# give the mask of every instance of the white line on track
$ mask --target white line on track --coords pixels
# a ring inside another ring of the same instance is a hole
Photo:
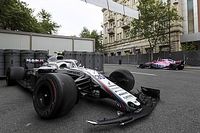
[[[135,72],[130,72],[133,74],[143,75],[150,76],[156,76],[158,75],[147,73]]]

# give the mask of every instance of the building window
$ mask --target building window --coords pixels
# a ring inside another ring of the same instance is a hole
[[[194,33],[194,13],[193,0],[187,0],[187,4],[188,12],[187,10],[188,14],[188,33]]]
[[[121,54],[121,52],[117,52],[117,55],[120,56]]]
[[[122,33],[121,32],[117,34],[117,39],[116,37],[117,41],[118,41],[122,39]]]
[[[114,28],[115,27],[115,23],[113,22],[110,23],[110,28]]]
[[[114,35],[110,35],[110,40],[109,38],[110,43],[114,42]]]
[[[117,27],[121,27],[121,20],[117,20]]]
[[[125,30],[124,33],[124,39],[130,38],[129,37],[129,30]]]
[[[122,38],[122,33],[119,33],[119,40],[123,39]]]
[[[115,53],[111,53],[110,52],[111,56],[115,56]]]

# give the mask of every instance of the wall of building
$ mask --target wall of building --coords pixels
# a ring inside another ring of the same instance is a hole
[[[19,49],[24,50],[22,49],[31,50],[48,50],[49,52],[49,54],[54,54],[54,52],[63,51],[69,51],[94,52],[95,50],[95,40],[93,39],[86,39],[75,37],[66,36],[52,35],[38,34],[34,33],[20,32],[16,32],[10,31],[0,30],[0,49]]]
[[[129,32],[130,31],[132,18],[128,17],[108,11],[109,10],[102,10],[103,12],[104,17],[103,22],[103,43],[105,50],[108,54],[109,55],[118,55],[118,54],[122,55],[126,55],[129,50],[129,54],[135,54],[139,52],[144,54],[148,52],[147,49],[150,47],[148,42],[146,39],[138,38],[134,40],[130,39]],[[164,44],[159,44],[165,47],[168,45],[168,50],[173,51],[180,51],[181,49],[180,40],[180,36],[182,32],[182,28],[181,27],[182,23],[177,23],[177,22],[174,24],[180,25],[171,29],[171,38],[170,45],[169,47],[168,43]],[[133,8],[138,4],[138,0],[117,0],[117,2]],[[180,2],[179,1],[181,0],[171,0],[171,5],[177,9],[180,16],[181,15],[182,16],[181,12],[182,8],[182,6]],[[159,52],[160,48],[159,45],[158,46],[154,51],[155,52]],[[168,0],[164,0],[165,3]]]
[[[184,19],[183,23],[183,27],[184,31],[182,36],[181,37],[181,43],[188,43],[195,42],[196,45],[199,45],[197,46],[199,49],[200,41],[200,36],[199,38],[200,30],[200,1],[198,0],[180,0],[178,1],[182,2],[183,9],[182,12]]]

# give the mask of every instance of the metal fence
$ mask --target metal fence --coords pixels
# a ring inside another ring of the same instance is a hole
[[[200,51],[181,51],[179,52],[172,52],[174,53],[165,52],[155,53],[153,56],[154,59],[163,58],[170,58],[176,60],[184,60],[186,65],[196,66],[200,66]],[[105,56],[104,61],[104,63],[109,64],[132,64],[137,65],[150,61],[150,55],[148,54],[138,54],[136,55],[117,56]]]

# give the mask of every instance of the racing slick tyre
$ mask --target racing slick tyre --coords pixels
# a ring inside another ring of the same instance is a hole
[[[46,74],[39,79],[36,83],[33,93],[33,104],[36,111],[39,116],[44,119],[49,119],[58,117],[62,116],[66,114],[72,109],[75,104],[77,100],[77,91],[74,80],[68,75],[64,74],[54,73],[48,73],[50,74]]]
[[[178,70],[183,70],[184,69],[184,65],[180,64],[182,65],[178,65],[177,69],[178,67]]]
[[[116,84],[125,90],[129,92],[133,89],[135,82],[134,76],[127,70],[121,69],[119,69],[114,71],[109,75],[109,79]]]
[[[175,64],[170,64],[169,67],[169,69],[176,70],[177,69],[177,65]]]
[[[139,68],[143,68],[142,69],[146,67],[145,64],[141,64],[140,63]]]
[[[9,67],[6,71],[6,80],[7,86],[10,86],[15,84],[16,82],[16,80],[22,80],[24,78],[25,72],[23,67]]]

